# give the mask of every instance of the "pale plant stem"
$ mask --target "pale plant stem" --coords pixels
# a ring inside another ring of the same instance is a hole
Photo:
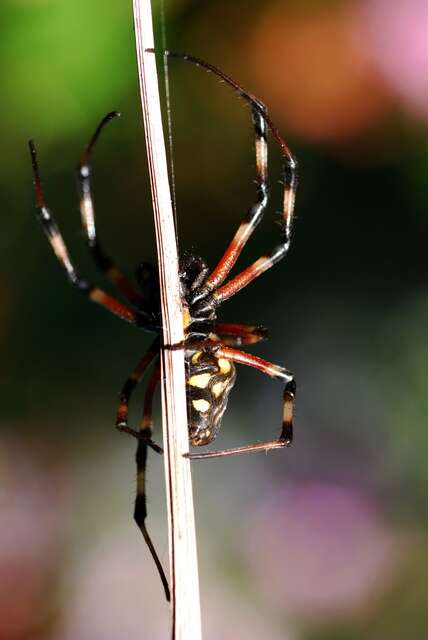
[[[201,640],[201,625],[197,557],[190,461],[182,456],[189,450],[185,389],[184,353],[182,349],[173,350],[165,348],[162,355],[162,400],[164,455],[168,510],[173,626],[172,636],[174,640]],[[161,113],[155,55],[147,50],[154,48],[151,0],[133,0],[133,5],[139,78],[153,205],[158,256],[163,326],[164,345],[180,344],[184,338],[178,271],[178,260]]]

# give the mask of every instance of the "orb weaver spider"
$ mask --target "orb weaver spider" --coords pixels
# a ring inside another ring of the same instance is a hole
[[[218,77],[232,88],[251,108],[255,137],[257,199],[244,218],[221,259],[212,271],[200,256],[188,255],[180,260],[180,274],[185,340],[184,344],[190,445],[198,447],[211,443],[218,434],[230,392],[236,380],[236,363],[252,367],[284,383],[282,428],[278,439],[222,450],[187,454],[190,459],[210,458],[261,450],[265,451],[290,446],[292,441],[292,423],[295,383],[292,374],[284,368],[237,349],[243,345],[251,345],[267,338],[267,331],[262,327],[217,322],[216,310],[219,306],[284,257],[290,246],[297,177],[297,162],[269,116],[264,105],[218,68],[194,56],[166,51],[165,55],[180,58],[203,68]],[[116,286],[128,303],[123,303],[81,277],[76,270],[55,220],[47,206],[42,188],[36,151],[33,140],[29,142],[33,168],[37,216],[57,258],[64,269],[69,282],[83,294],[120,318],[142,329],[158,334],[147,352],[140,360],[123,385],[116,420],[116,428],[138,438],[136,458],[137,470],[137,491],[134,516],[148,546],[160,575],[167,599],[170,597],[168,583],[145,524],[147,514],[146,507],[145,474],[148,447],[161,454],[162,448],[152,440],[152,406],[155,389],[160,380],[161,319],[159,285],[153,267],[146,263],[141,263],[135,272],[140,291],[138,292],[104,252],[98,240],[91,187],[91,155],[99,136],[105,125],[120,114],[112,111],[100,122],[82,156],[78,166],[81,217],[88,247],[97,266]],[[229,281],[224,283],[247,242],[262,218],[268,202],[268,190],[267,133],[268,129],[279,146],[283,159],[283,203],[279,244],[268,254],[261,257]],[[128,425],[128,407],[132,393],[151,365],[152,371],[147,384],[142,420],[138,431]]]

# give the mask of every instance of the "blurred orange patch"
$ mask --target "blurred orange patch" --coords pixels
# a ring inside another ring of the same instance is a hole
[[[318,141],[339,140],[358,135],[382,119],[390,103],[388,93],[366,57],[354,46],[351,28],[351,14],[348,9],[335,5],[305,9],[277,6],[268,8],[261,17],[249,41],[250,51],[249,58],[253,65],[257,84],[256,91],[275,111],[275,117],[277,121],[282,117],[288,129],[305,138]]]

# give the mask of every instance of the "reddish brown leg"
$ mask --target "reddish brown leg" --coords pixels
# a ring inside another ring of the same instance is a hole
[[[92,170],[90,162],[92,152],[102,130],[106,124],[116,117],[121,115],[117,112],[111,112],[105,116],[98,126],[83,154],[78,166],[78,181],[80,200],[80,208],[82,223],[85,232],[87,244],[93,258],[96,264],[127,298],[132,303],[140,307],[143,303],[142,296],[138,293],[130,282],[114,264],[110,258],[104,252],[98,240],[95,221],[94,203],[91,188],[91,174]]]
[[[219,262],[213,271],[205,281],[201,290],[205,296],[210,291],[216,290],[226,278],[232,269],[244,247],[261,220],[268,202],[268,196],[269,192],[268,183],[268,152],[266,130],[266,123],[261,113],[253,109],[252,113],[256,139],[256,169],[257,201],[250,209],[240,225],[233,238]]]
[[[190,55],[167,51],[166,55],[178,58],[202,67],[208,71],[216,75],[232,87],[251,107],[255,133],[256,167],[257,201],[250,209],[235,234],[226,251],[211,274],[208,276],[198,294],[197,299],[216,289],[225,279],[233,267],[248,240],[261,220],[268,201],[268,159],[266,107],[243,89],[239,84],[214,66]]]
[[[54,218],[46,204],[40,178],[36,150],[34,144],[31,140],[29,144],[32,160],[38,218],[58,260],[64,269],[69,282],[79,291],[93,301],[103,306],[111,312],[127,322],[150,329],[153,321],[149,314],[141,311],[134,311],[98,287],[94,287],[78,274],[71,260],[62,236]]]
[[[151,443],[152,425],[153,422],[152,417],[153,400],[156,388],[160,380],[160,363],[158,358],[155,365],[147,386],[145,397],[143,413],[138,437]],[[159,446],[160,452],[162,451]]]
[[[136,457],[137,471],[137,494],[135,503],[134,518],[141,531],[155,563],[162,582],[167,600],[170,601],[170,593],[167,579],[164,572],[162,565],[147,530],[145,522],[147,515],[145,483],[145,474],[147,458],[147,449],[151,442],[152,408],[153,398],[156,386],[160,379],[160,371],[159,362],[157,362],[148,383],[145,398],[143,418],[141,424]]]
[[[214,326],[214,333],[219,335],[222,344],[228,346],[235,346],[250,345],[268,339],[269,335],[267,329],[263,327],[238,324],[219,323]]]
[[[216,75],[235,90],[251,107],[256,137],[256,162],[258,193],[258,201],[249,211],[223,256],[194,298],[194,302],[200,300],[201,312],[206,305],[211,306],[213,302],[219,304],[236,293],[264,271],[284,257],[290,247],[295,196],[297,185],[297,162],[284,140],[268,115],[266,107],[251,94],[245,90],[235,81],[213,65],[191,55],[166,51],[166,55],[179,58],[197,65]],[[229,283],[218,289],[229,274],[247,241],[260,221],[267,203],[268,194],[267,173],[267,144],[266,131],[268,127],[275,140],[279,144],[284,161],[283,170],[283,179],[284,185],[281,230],[281,243],[268,255],[261,258],[248,269],[238,275]],[[210,292],[214,292],[208,299],[207,296]]]
[[[240,447],[202,453],[191,453],[185,456],[193,460],[196,459],[221,457],[256,451],[266,451],[290,446],[293,438],[292,423],[294,398],[295,396],[295,382],[291,373],[285,369],[260,358],[232,348],[221,346],[215,353],[216,357],[231,360],[236,363],[244,364],[252,367],[274,378],[283,380],[285,384],[283,395],[283,418],[281,434],[278,439],[247,445]]]
[[[132,394],[136,387],[142,379],[147,369],[159,352],[159,346],[160,342],[158,337],[152,344],[148,351],[139,362],[125,382],[120,394],[120,401],[116,418],[116,428],[137,438],[142,438],[142,426],[139,431],[128,426],[129,401]],[[154,390],[159,377],[159,372],[158,365],[156,365],[152,375],[149,380],[145,398],[146,403],[151,413],[151,406]],[[148,444],[157,452],[162,453],[161,447],[152,441],[147,430],[143,432]],[[146,408],[143,414],[146,415]]]
[[[282,259],[288,252],[291,242],[291,235],[293,219],[295,196],[297,184],[297,163],[288,151],[282,150],[285,158],[284,177],[284,185],[283,208],[281,226],[281,243],[275,247],[271,253],[260,258],[247,268],[241,272],[226,284],[215,290],[207,300],[208,304],[213,304],[218,305],[234,295],[257,277]],[[275,130],[276,136],[281,140],[279,133]],[[202,309],[205,303],[201,301]]]
[[[282,259],[285,255],[289,247],[289,243],[280,245],[271,254],[260,258],[236,276],[225,285],[221,287],[212,294],[212,299],[216,306],[223,302],[234,295],[249,284],[253,280]]]

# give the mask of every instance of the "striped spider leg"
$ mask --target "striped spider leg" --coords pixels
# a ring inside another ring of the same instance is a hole
[[[29,145],[31,155],[36,199],[37,216],[40,223],[58,260],[64,269],[68,280],[76,289],[93,301],[101,305],[120,318],[141,328],[152,329],[153,320],[150,314],[142,310],[136,310],[124,304],[98,287],[93,286],[79,275],[70,257],[66,246],[55,219],[46,204],[45,198],[41,183],[37,154],[34,142],[30,140]]]
[[[106,254],[99,243],[95,222],[95,216],[94,203],[91,188],[91,174],[92,170],[90,162],[93,149],[103,129],[113,118],[120,117],[120,113],[116,111],[112,111],[103,118],[96,129],[79,162],[77,169],[78,186],[79,190],[81,219],[86,238],[88,248],[97,266],[118,288],[125,297],[133,304],[139,307],[144,303],[141,295],[136,291],[134,287]]]
[[[81,210],[83,226],[85,230],[90,251],[98,267],[116,284],[120,291],[136,309],[125,305],[99,288],[91,285],[79,276],[72,262],[61,234],[54,218],[46,204],[41,182],[35,144],[31,140],[29,144],[31,154],[36,198],[37,216],[57,258],[65,270],[68,281],[81,292],[122,319],[144,329],[158,331],[153,313],[148,313],[141,308],[144,302],[144,296],[138,294],[127,279],[104,253],[99,244],[96,232],[93,201],[90,189],[90,173],[89,158],[94,145],[102,129],[118,113],[112,112],[101,121],[84,153],[79,165],[79,174],[81,194]],[[119,430],[135,436],[139,439],[136,458],[137,468],[137,493],[134,516],[150,551],[159,573],[168,601],[170,597],[167,579],[145,525],[146,514],[145,469],[148,447],[161,454],[163,449],[151,440],[152,410],[153,395],[160,375],[157,361],[147,387],[143,418],[138,432],[128,426],[128,404],[130,396],[153,360],[158,357],[160,340],[156,338],[146,355],[140,361],[126,381],[121,391],[116,426]],[[143,289],[150,293],[151,286],[152,270],[143,263],[138,270],[139,279]]]
[[[218,77],[238,93],[251,107],[256,139],[256,175],[258,199],[248,212],[216,267],[206,279],[193,301],[204,300],[201,309],[212,304],[216,306],[232,296],[284,257],[290,248],[295,198],[298,178],[298,166],[296,160],[267,113],[267,108],[254,96],[243,89],[238,83],[216,67],[196,57],[187,54],[165,51],[166,56],[179,58],[199,66]],[[281,242],[270,254],[263,256],[225,285],[220,287],[229,274],[248,240],[261,220],[268,202],[268,164],[267,127],[279,145],[284,160],[283,171],[283,181],[284,185],[281,227]]]
[[[235,81],[213,65],[191,55],[166,51],[165,55],[182,59],[201,67],[217,76],[234,90],[250,105],[255,130],[257,193],[257,201],[249,210],[219,262],[196,291],[191,301],[194,314],[202,317],[212,315],[219,305],[245,287],[253,280],[285,257],[290,247],[296,189],[298,180],[296,160],[268,115],[266,107],[251,94],[247,92]],[[292,424],[293,408],[296,386],[292,374],[285,369],[231,347],[258,342],[257,328],[247,328],[241,325],[224,325],[218,324],[216,338],[218,342],[213,353],[217,360],[230,363],[230,373],[223,371],[225,393],[229,393],[233,381],[226,381],[228,375],[235,377],[235,371],[231,363],[247,364],[274,378],[283,380],[285,386],[283,394],[283,421],[279,439],[236,448],[199,454],[189,453],[189,458],[196,459],[229,455],[260,450],[265,451],[290,445],[292,441]],[[282,241],[268,254],[261,257],[229,281],[224,283],[254,230],[261,220],[268,202],[268,161],[267,132],[268,128],[279,145],[283,159],[283,202],[280,232]],[[204,397],[207,404],[196,405],[208,414],[212,403],[213,420],[215,424],[218,401],[212,391],[218,383],[214,376],[214,384],[208,381],[206,388],[212,392]],[[194,439],[193,444],[206,444],[215,437],[218,427],[213,430],[207,427],[208,420],[201,420],[203,427]],[[205,348],[209,348],[206,341]]]
[[[214,327],[214,333],[219,336],[222,344],[235,347],[245,345],[251,345],[268,339],[269,335],[268,331],[265,327],[259,326],[253,326],[240,324],[226,323],[217,323]]]
[[[140,529],[150,551],[159,573],[164,589],[167,600],[171,600],[168,583],[160,561],[147,530],[145,523],[147,517],[145,483],[145,477],[148,446],[161,455],[163,452],[162,448],[151,439],[153,422],[152,415],[153,399],[156,388],[160,380],[160,372],[159,355],[160,339],[156,338],[147,352],[140,360],[123,385],[120,395],[120,400],[116,420],[116,426],[119,430],[127,433],[137,438],[138,442],[136,457],[137,473],[137,493],[134,512],[134,518]],[[154,362],[153,370],[148,382],[145,395],[143,416],[141,420],[139,431],[134,430],[128,426],[128,418],[129,400],[136,387],[141,381],[151,363]]]
[[[116,428],[120,431],[127,433],[139,439],[145,439],[147,445],[159,453],[162,453],[162,448],[151,440],[151,421],[147,422],[147,428],[140,427],[139,432],[129,427],[128,422],[129,402],[132,394],[137,386],[141,381],[145,373],[150,365],[159,354],[160,342],[159,338],[156,338],[146,353],[140,360],[126,380],[120,393],[120,399],[116,417]]]
[[[136,455],[137,475],[137,493],[134,512],[134,518],[140,529],[158,570],[163,586],[167,601],[170,601],[170,592],[168,582],[164,572],[163,568],[147,530],[145,522],[147,517],[145,481],[148,445],[154,448],[151,440],[152,426],[152,411],[153,399],[156,388],[160,380],[160,366],[159,357],[157,357],[146,390],[143,415],[140,426],[140,434],[138,437],[138,443]],[[162,449],[155,444],[157,452],[162,453]]]

